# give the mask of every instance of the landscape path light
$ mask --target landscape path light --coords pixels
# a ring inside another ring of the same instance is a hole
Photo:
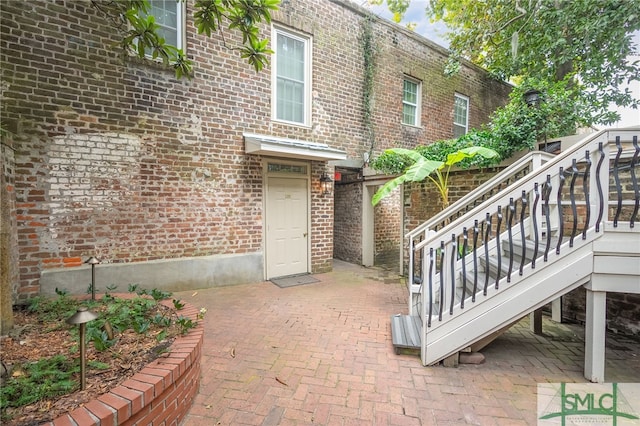
[[[92,300],[95,300],[95,267],[96,265],[101,263],[101,261],[97,258],[93,256],[90,257],[90,258],[85,261],[85,263],[90,264],[92,269],[91,293]]]
[[[85,333],[86,323],[99,317],[97,314],[89,310],[85,307],[79,307],[77,312],[66,320],[67,323],[72,325],[79,324],[80,354],[80,363],[81,385],[81,390],[85,390],[86,386],[86,360],[85,337]]]
[[[544,101],[543,96],[541,91],[534,89],[530,89],[523,94],[524,100],[528,107],[532,108],[539,109],[541,105]],[[543,110],[542,113],[545,114],[543,125],[544,147],[545,152],[548,148],[547,143],[547,124],[546,122],[547,118],[546,114]],[[536,141],[538,140],[538,136],[539,128],[537,120],[536,121]]]

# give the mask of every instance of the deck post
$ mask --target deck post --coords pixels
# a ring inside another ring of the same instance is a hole
[[[542,308],[539,308],[531,312],[529,317],[530,323],[530,331],[537,335],[543,335],[542,328]]]
[[[606,319],[606,292],[602,291],[594,291],[588,288],[586,290],[586,313],[585,336],[585,361],[584,374],[585,378],[592,382],[600,383],[604,381],[605,345]]]
[[[559,323],[562,323],[562,296],[555,299],[553,300],[551,304],[552,317],[552,321]]]

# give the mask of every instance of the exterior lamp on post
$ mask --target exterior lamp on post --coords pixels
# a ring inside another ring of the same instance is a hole
[[[540,91],[535,89],[531,89],[527,91],[523,94],[524,100],[528,107],[538,109],[543,101],[542,95]],[[547,150],[547,142],[546,125],[545,123],[544,132],[544,146]],[[536,124],[536,132],[539,132],[538,126]]]
[[[320,181],[322,193],[326,195],[331,193],[332,191],[332,183],[333,183],[332,179],[328,176],[326,172],[323,172],[321,178],[320,176]]]
[[[93,256],[92,256],[87,260],[85,262],[86,264],[90,264],[92,269],[91,293],[92,300],[95,300],[95,267],[96,265],[101,263],[101,261],[97,258]]]
[[[81,385],[81,390],[85,390],[86,386],[86,360],[85,337],[85,333],[86,323],[99,317],[97,314],[88,310],[86,307],[80,307],[77,312],[66,320],[67,323],[72,325],[79,324],[80,353],[80,363]]]
[[[526,91],[523,95],[525,103],[530,107],[537,107],[540,105],[541,101],[541,92],[537,90],[533,89],[529,89],[531,90]]]

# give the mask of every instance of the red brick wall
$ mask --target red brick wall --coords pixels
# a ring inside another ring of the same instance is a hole
[[[312,215],[311,234],[312,271],[316,273],[329,272],[332,268],[332,263],[334,247],[333,237],[334,217],[333,210],[334,200],[332,195],[322,193],[319,180],[313,178],[321,175],[326,171],[329,176],[333,175],[333,169],[330,170],[322,165],[318,167],[312,167],[312,180],[315,186],[312,190],[311,211]]]
[[[640,295],[623,293],[611,293],[607,293],[606,316],[607,329],[617,333],[633,336],[640,336]],[[586,291],[584,287],[580,287],[562,297],[563,320],[578,322],[584,324],[586,320]]]
[[[413,229],[425,221],[439,213],[442,209],[442,200],[439,192],[433,184],[429,180],[418,184],[410,184],[410,189],[405,190],[405,206],[406,214],[404,228],[405,226],[405,233]],[[502,170],[501,168],[490,168],[486,169],[459,170],[451,172],[449,179],[449,203],[452,204],[491,178]]]
[[[334,238],[334,258],[357,264],[362,264],[362,184],[358,183],[336,184],[334,194],[335,205]]]
[[[469,128],[479,128],[483,123],[487,123],[492,112],[507,102],[510,86],[491,79],[485,71],[465,63],[457,75],[450,77],[444,76],[444,68],[448,54],[446,50],[435,44],[426,41],[410,31],[398,30],[389,26],[374,25],[374,39],[377,49],[375,62],[380,65],[376,68],[374,91],[374,128],[376,136],[375,155],[390,147],[399,146],[411,148],[417,145],[425,145],[441,139],[449,139],[453,137],[453,112],[454,94],[459,93],[469,97]],[[402,99],[403,81],[406,75],[412,77],[422,82],[422,92],[421,127],[401,125],[402,103],[397,101]]]
[[[0,310],[10,310],[14,301],[13,298],[15,291],[14,287],[17,283],[17,276],[18,252],[10,248],[17,246],[15,179],[15,156],[12,139],[3,137],[0,146],[0,264],[0,287],[11,289],[10,294],[2,294],[0,298]],[[7,330],[12,324],[2,323],[0,330]]]
[[[377,204],[374,210],[374,236],[375,234],[374,264],[389,269],[398,270],[400,258],[400,250],[402,246],[403,235],[401,227],[402,219],[403,215],[401,201],[401,197],[402,191],[398,188],[378,204]]]
[[[122,65],[110,45],[116,40],[88,2],[2,2],[2,16],[12,16],[11,23],[2,22],[2,79],[5,84],[2,119],[16,135],[16,178],[20,287],[20,298],[37,293],[41,268],[79,265],[82,259],[93,254],[109,262],[128,262],[201,255],[251,252],[261,250],[261,211],[254,206],[262,203],[260,158],[244,155],[241,131],[251,125],[246,118],[268,110],[268,102],[256,98],[258,88],[269,80],[267,74],[235,81],[234,76],[250,72],[238,62],[207,71],[218,61],[232,54],[194,34],[192,26],[188,28],[189,53],[216,58],[198,65],[195,79],[176,81],[171,71],[148,63]],[[221,53],[212,56],[212,47],[217,47]]]
[[[220,38],[197,35],[192,23],[187,24],[187,56],[196,61],[193,80],[176,80],[172,71],[149,61],[132,60],[122,64],[113,46],[117,39],[115,32],[88,2],[35,0],[27,2],[1,2],[2,23],[0,45],[2,97],[1,112],[3,124],[16,135],[16,195],[19,271],[18,299],[24,299],[38,293],[40,273],[44,268],[75,267],[92,254],[107,262],[135,262],[196,256],[258,253],[264,250],[262,168],[261,157],[244,154],[243,131],[326,143],[347,152],[348,158],[358,160],[370,149],[363,122],[362,101],[363,55],[361,45],[362,9],[336,1],[297,0],[283,3],[281,10],[273,14],[273,20],[313,36],[313,90],[311,127],[293,126],[271,121],[271,67],[258,74],[233,51],[224,48]],[[452,135],[453,94],[457,91],[470,97],[470,124],[474,127],[487,120],[488,114],[505,100],[510,87],[491,80],[476,67],[463,67],[460,75],[449,79],[442,75],[446,52],[398,26],[374,20],[374,35],[379,53],[376,64],[374,104],[375,152],[394,145],[420,144]],[[333,252],[333,197],[320,195],[317,179],[325,163],[313,162],[311,205],[312,272],[330,269]],[[410,130],[400,125],[402,81],[404,73],[423,80],[423,128]],[[227,44],[238,43],[238,35],[226,34]],[[189,1],[187,15],[193,14]]]
[[[469,97],[469,128],[477,128],[488,121],[491,113],[507,102],[510,86],[491,79],[483,70],[468,64],[462,65],[460,74],[447,78],[443,72],[447,57],[447,51],[410,31],[374,21],[372,28],[375,51],[375,75],[373,91],[373,132],[375,136],[373,143],[372,158],[387,149],[398,146],[412,148],[418,145],[426,145],[440,139],[449,139],[453,137],[453,105],[455,92]],[[376,208],[376,227],[374,257],[377,265],[395,268],[399,259],[401,225],[397,214],[400,208],[399,199],[385,199],[379,204],[386,207]],[[336,244],[336,258],[361,259],[361,248],[345,247],[341,245],[361,240],[361,223],[355,224],[353,211],[339,208],[336,197],[335,228],[340,230],[340,247]],[[403,79],[406,75],[422,81],[422,92],[421,127],[414,127],[401,124]],[[357,158],[362,158],[366,146]],[[405,224],[404,231],[412,228]],[[392,246],[396,251],[395,255],[391,252]],[[346,221],[349,226],[339,224]]]

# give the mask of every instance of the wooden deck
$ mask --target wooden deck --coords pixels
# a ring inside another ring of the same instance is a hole
[[[418,316],[402,315],[399,314],[391,316],[391,326],[393,346],[396,354],[400,353],[400,349],[421,349],[421,339],[420,341],[422,323],[420,318]]]

